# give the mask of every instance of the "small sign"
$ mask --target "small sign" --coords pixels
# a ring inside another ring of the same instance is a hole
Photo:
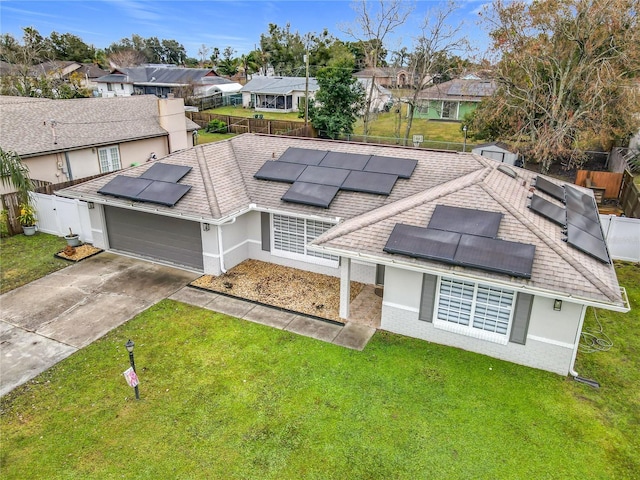
[[[424,140],[423,135],[415,134],[413,136],[413,143],[422,143]]]
[[[131,366],[130,368],[126,370],[123,374],[127,382],[130,387],[136,387],[139,383],[139,381],[136,373]]]

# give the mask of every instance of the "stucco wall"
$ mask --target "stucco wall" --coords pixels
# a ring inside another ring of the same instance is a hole
[[[157,137],[129,142],[119,144],[120,155],[122,167],[126,168],[130,166],[134,163],[142,164],[148,160],[152,152],[156,154],[156,158],[159,159],[169,154],[166,135],[161,137]]]
[[[422,274],[387,266],[385,274],[385,284],[382,313],[381,328],[392,332],[463,349],[524,365],[566,375],[571,367],[574,343],[577,338],[578,328],[582,313],[582,305],[568,302],[563,302],[561,311],[553,311],[553,299],[536,296],[533,301],[527,336],[525,345],[510,343],[504,345],[435,328],[433,323],[418,320],[422,287]]]

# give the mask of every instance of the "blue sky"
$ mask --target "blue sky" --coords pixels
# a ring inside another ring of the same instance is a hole
[[[21,39],[22,27],[31,26],[47,37],[52,31],[74,34],[98,48],[105,48],[110,44],[135,33],[147,38],[153,36],[163,39],[173,39],[184,45],[189,56],[197,58],[200,45],[222,49],[231,45],[238,55],[249,52],[259,45],[260,35],[268,32],[269,22],[282,26],[290,22],[292,30],[300,33],[319,32],[326,28],[335,36],[344,40],[351,40],[339,29],[342,24],[353,24],[356,15],[351,2],[342,0],[318,1],[295,1],[253,0],[247,1],[205,0],[78,0],[74,1],[12,0],[0,0],[0,31]],[[462,7],[454,19],[455,23],[464,22],[464,30],[474,45],[482,51],[488,45],[487,34],[477,25],[478,13],[486,1],[463,0],[458,2]],[[428,10],[438,5],[435,1],[417,0],[415,10],[409,19],[387,43],[388,50],[394,50],[404,45],[411,49],[412,39],[417,33],[420,22]]]

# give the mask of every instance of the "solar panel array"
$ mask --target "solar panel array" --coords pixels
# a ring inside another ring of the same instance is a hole
[[[257,179],[284,182],[293,184],[281,198],[283,201],[328,208],[339,190],[382,195],[389,195],[399,178],[409,179],[417,165],[417,160],[306,149],[290,147],[276,161],[266,161],[253,177]]]
[[[502,213],[437,205],[427,228],[403,224],[396,224],[383,250],[388,253],[405,255],[415,258],[422,258],[460,266],[471,267],[493,272],[502,273],[517,277],[530,278],[536,246],[495,238],[502,218]]]
[[[565,206],[559,206],[534,193],[531,199],[530,209],[562,226],[566,237],[565,241],[573,247],[609,265],[611,262],[600,224],[598,208],[594,198],[569,185],[557,185],[541,177],[536,177],[536,188],[563,202]]]
[[[138,177],[130,177],[122,175],[118,175],[101,188],[98,193],[136,201],[152,203],[169,206],[173,206],[190,190],[192,186],[176,183],[190,171],[191,167],[159,163],[155,163],[147,171]]]

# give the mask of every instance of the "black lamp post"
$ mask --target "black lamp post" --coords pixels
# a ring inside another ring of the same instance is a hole
[[[464,125],[462,129],[463,129],[464,135],[464,141],[463,148],[463,152],[466,152],[466,148],[467,134],[467,129],[468,129],[467,125]]]
[[[129,354],[130,364],[134,372],[136,372],[133,350],[134,350],[134,342],[130,339],[126,342],[125,346]],[[138,386],[137,383],[135,387],[134,387],[136,399],[138,400],[140,399]]]

